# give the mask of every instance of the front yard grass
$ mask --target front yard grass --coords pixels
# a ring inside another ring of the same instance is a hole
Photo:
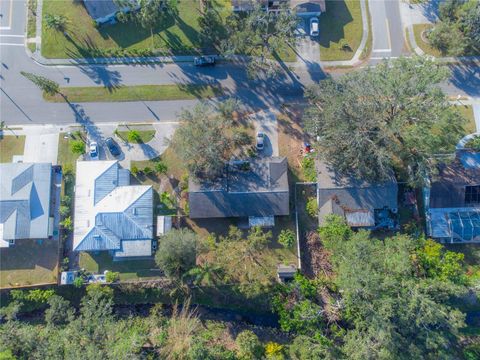
[[[158,277],[161,273],[160,269],[157,267],[153,258],[149,259],[128,260],[120,261],[113,261],[113,257],[107,252],[100,252],[97,254],[82,252],[80,252],[79,263],[80,268],[85,268],[88,272],[97,273],[102,273],[106,270],[112,271],[120,273],[120,280],[133,280],[137,279]]]
[[[129,142],[138,143],[147,143],[153,139],[155,135],[156,131],[154,130],[139,130],[131,129],[134,131],[138,134],[139,138],[138,141],[131,141]],[[125,141],[128,141],[128,136],[130,131],[117,131],[116,134],[120,138]]]
[[[64,87],[59,90],[70,102],[114,102],[145,101],[178,100],[189,99],[209,98],[218,96],[222,94],[221,88],[208,85],[141,85],[137,86],[123,86],[116,88],[94,87]],[[61,94],[51,95],[44,93],[43,95],[44,99],[50,102],[61,102],[66,101]]]
[[[458,105],[454,107],[467,119],[467,121],[464,126],[465,131],[465,135],[467,135],[473,133],[477,131],[476,126],[475,120],[473,112],[473,109],[471,105]]]
[[[58,242],[53,240],[43,240],[40,242],[36,240],[27,239],[25,240],[17,240],[14,246],[0,249],[0,287],[9,287],[48,283],[55,283],[56,279],[58,258]]]
[[[170,15],[153,29],[153,40],[149,29],[145,29],[134,23],[118,23],[97,28],[84,6],[82,1],[62,0],[44,0],[43,7],[43,17],[47,14],[56,14],[65,16],[68,20],[67,26],[68,38],[61,33],[47,28],[44,21],[42,28],[42,55],[48,58],[80,58],[106,56],[116,56],[115,52],[125,50],[133,56],[146,50],[154,50],[155,55],[181,55],[196,54],[200,52],[202,47],[200,42],[198,18],[200,14],[200,1],[194,0],[178,0],[178,12],[174,15]],[[228,16],[231,10],[230,0],[216,0],[216,7],[222,17]],[[208,44],[204,47],[209,48]]]
[[[429,29],[433,27],[433,24],[414,24],[413,27],[414,37],[418,47],[426,54],[429,55],[436,57],[441,57],[442,55],[441,51],[438,50],[433,47],[422,39],[422,34],[424,31]]]
[[[70,144],[73,141],[85,139],[86,135],[83,133],[78,134],[75,132],[70,136],[66,133],[60,133],[59,137],[58,154],[57,160],[58,164],[64,167],[70,168],[75,173],[76,166],[76,162],[80,156],[78,154],[74,154],[71,150]]]
[[[28,0],[27,5],[28,9],[27,30],[27,38],[32,38],[36,37],[36,16],[37,4],[37,0]]]
[[[25,136],[4,135],[0,140],[0,162],[2,163],[11,162],[14,155],[23,155],[24,151],[25,141]]]
[[[356,0],[326,0],[326,12],[322,13],[319,19],[319,26],[320,60],[325,61],[351,60],[360,44],[363,34],[363,25],[360,1]],[[347,51],[342,49],[343,44],[348,44],[350,50]]]

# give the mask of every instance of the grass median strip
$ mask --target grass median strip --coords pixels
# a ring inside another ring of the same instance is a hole
[[[60,88],[60,94],[52,95],[44,93],[44,99],[50,102],[64,102],[64,96],[71,102],[116,102],[139,101],[183,100],[214,97],[219,96],[223,93],[219,86],[201,85],[143,85],[139,86],[122,86],[113,88],[97,87],[64,87]]]

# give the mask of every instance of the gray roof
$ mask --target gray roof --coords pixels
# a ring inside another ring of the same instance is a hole
[[[77,165],[75,203],[74,251],[91,251],[114,250],[121,251],[123,256],[135,256],[124,249],[124,241],[138,241],[138,245],[142,246],[144,240],[153,239],[153,190],[151,186],[127,186],[126,172],[121,169],[117,161],[79,161]],[[136,252],[134,242],[129,242],[128,248],[134,253]]]
[[[50,201],[52,165],[49,163],[4,163],[0,165],[0,223],[3,229],[3,235],[0,240],[35,238],[41,239],[48,238],[48,231],[50,211]]]
[[[90,16],[94,19],[98,19],[106,17],[116,13],[119,9],[117,5],[115,4],[114,0],[83,0],[85,6]]]
[[[373,183],[355,178],[350,176],[343,176],[338,173],[323,161],[316,161],[317,170],[319,213],[320,223],[327,214],[337,214],[357,222],[358,226],[364,224],[371,223],[371,214],[367,212],[373,212],[373,210],[386,208],[395,209],[399,206],[397,204],[398,188],[396,180],[393,175],[386,181],[377,183]]]
[[[231,164],[227,165],[223,176],[213,182],[208,182],[191,179],[189,185],[190,218],[200,218],[266,216],[289,215],[289,192],[287,171],[288,167],[286,158],[273,157],[264,159],[250,160],[249,171],[241,170],[240,166]]]
[[[457,152],[455,160],[448,164],[440,164],[438,167],[438,174],[431,180],[430,199],[430,208],[456,208],[465,207],[465,186],[480,185],[480,152],[468,150],[461,150]]]

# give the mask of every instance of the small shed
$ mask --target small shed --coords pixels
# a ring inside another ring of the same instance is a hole
[[[277,266],[277,275],[278,281],[284,283],[292,280],[297,271],[297,269],[295,265],[285,265],[281,264]]]
[[[157,236],[161,236],[164,235],[169,232],[172,228],[172,216],[157,216]]]

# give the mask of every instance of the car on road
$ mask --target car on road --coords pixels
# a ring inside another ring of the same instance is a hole
[[[216,62],[216,60],[214,56],[200,56],[194,58],[194,65],[197,66],[201,67],[210,66],[214,66]]]
[[[264,145],[265,135],[263,132],[258,132],[256,136],[256,146],[257,150],[262,150],[264,149]]]
[[[120,149],[117,143],[110,137],[108,137],[105,141],[105,143],[109,151],[112,155],[116,157],[120,155],[121,153]]]
[[[91,159],[94,160],[98,160],[98,146],[96,142],[91,142],[89,146],[89,154]]]
[[[315,37],[317,37],[319,34],[319,21],[317,17],[314,17],[310,18],[310,36]]]

